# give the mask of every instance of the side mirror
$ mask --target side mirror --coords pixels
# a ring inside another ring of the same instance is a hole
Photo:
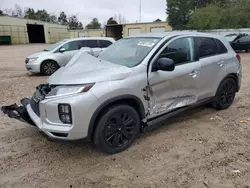
[[[66,51],[66,49],[64,48],[60,48],[59,51],[60,52],[62,53]]]
[[[173,71],[175,69],[175,65],[173,60],[168,58],[162,58],[158,59],[153,67],[152,71],[155,72],[159,70],[166,71]]]

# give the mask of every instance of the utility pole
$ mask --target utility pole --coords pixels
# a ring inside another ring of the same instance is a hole
[[[141,23],[142,15],[142,7],[141,0],[140,0],[139,11],[139,23]]]

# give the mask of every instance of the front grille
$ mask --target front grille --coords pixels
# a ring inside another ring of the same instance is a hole
[[[39,109],[39,103],[43,100],[45,99],[46,95],[48,95],[49,92],[55,87],[57,86],[52,86],[48,84],[42,84],[37,87],[36,86],[36,91],[33,95],[31,101],[31,106],[34,112],[39,116],[40,116]]]
[[[44,99],[52,89],[56,87],[57,86],[52,86],[48,84],[43,84],[39,85],[37,88],[36,86],[36,91],[33,95],[32,99],[36,102],[38,103],[43,100],[44,100]]]
[[[25,60],[26,65],[29,61],[29,59],[27,57]]]

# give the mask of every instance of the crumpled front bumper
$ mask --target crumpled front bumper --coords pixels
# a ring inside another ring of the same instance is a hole
[[[53,130],[51,130],[51,132],[46,130],[46,127],[48,130],[52,128],[50,127],[52,126],[44,124],[41,119],[38,115],[39,112],[36,112],[35,105],[34,107],[35,103],[32,99],[25,98],[21,100],[21,105],[14,104],[7,106],[2,106],[1,108],[2,112],[12,118],[16,119],[25,123],[29,123],[31,125],[35,126],[48,137],[53,139],[62,140],[69,140],[65,137],[67,136],[70,129],[69,127],[58,127],[58,129],[62,132],[58,133],[53,133]],[[52,127],[55,128],[55,126]]]
[[[3,113],[7,115],[11,118],[14,118],[23,122],[26,122],[32,125],[36,125],[30,117],[26,108],[28,104],[29,105],[31,109],[30,103],[31,105],[31,100],[27,98],[25,98],[21,100],[21,105],[14,104],[7,106],[2,106],[1,109]]]

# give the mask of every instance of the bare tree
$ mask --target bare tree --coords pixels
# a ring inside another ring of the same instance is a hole
[[[120,13],[118,16],[118,23],[121,24],[122,24],[122,15]]]

